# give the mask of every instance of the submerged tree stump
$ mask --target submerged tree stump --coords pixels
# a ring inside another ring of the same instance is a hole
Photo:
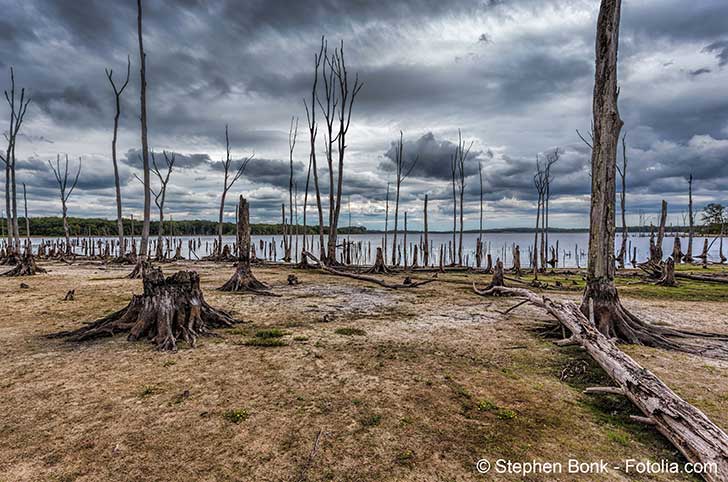
[[[143,294],[134,296],[128,305],[124,308],[76,330],[59,333],[51,336],[67,338],[72,341],[80,341],[129,332],[128,341],[144,339],[150,340],[159,350],[177,351],[177,342],[181,339],[195,348],[197,337],[211,335],[211,328],[223,328],[233,326],[237,321],[224,311],[214,309],[205,302],[199,283],[199,275],[193,271],[180,271],[166,278],[160,268],[148,267],[143,272]]]
[[[250,264],[251,239],[250,235],[249,208],[248,204],[242,194],[239,199],[238,210],[237,239],[236,247],[238,252],[236,270],[232,277],[219,289],[222,291],[232,291],[236,292],[245,291],[262,294],[270,294],[270,287],[256,279],[252,272]]]

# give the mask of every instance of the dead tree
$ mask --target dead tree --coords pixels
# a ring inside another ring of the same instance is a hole
[[[160,351],[176,351],[179,340],[187,342],[191,347],[195,347],[197,339],[202,336],[210,336],[212,328],[228,328],[239,322],[227,313],[216,309],[207,304],[201,291],[199,275],[193,271],[180,271],[173,275],[165,278],[160,268],[152,267],[146,263],[143,273],[143,294],[133,296],[131,302],[124,308],[76,330],[62,332],[50,336],[66,338],[71,341],[80,341],[111,336],[121,333],[128,333],[127,340],[132,341],[145,339],[151,341]]]
[[[466,148],[460,129],[458,131],[458,144],[454,153],[452,162],[454,165],[453,171],[457,170],[458,190],[460,204],[459,223],[459,237],[457,253],[458,259],[458,266],[463,266],[463,244],[464,222],[464,210],[465,172],[465,163],[469,155],[473,142]]]
[[[672,258],[675,262],[679,263],[683,260],[683,255],[681,247],[681,241],[679,235],[676,235],[674,239]]]
[[[270,287],[256,279],[252,272],[250,263],[251,241],[249,207],[246,199],[241,195],[239,199],[237,218],[237,263],[236,270],[232,277],[219,289],[222,291],[227,291],[240,292],[247,291],[259,294],[271,295]]]
[[[689,208],[688,217],[689,226],[688,239],[688,243],[686,252],[683,260],[687,263],[693,263],[693,248],[694,226],[694,216],[693,211],[692,192],[693,176],[691,172],[688,179],[688,187],[689,201],[688,210]]]
[[[545,193],[545,173],[541,166],[538,154],[537,156],[536,161],[537,172],[534,176],[534,183],[537,193],[537,203],[536,224],[534,232],[534,246],[532,256],[532,268],[534,279],[538,279],[539,267],[539,252],[538,248],[539,234],[539,230],[541,219],[541,213],[543,208]]]
[[[228,192],[239,178],[243,175],[248,164],[252,159],[254,155],[244,158],[236,168],[233,165],[233,160],[231,156],[231,152],[229,138],[228,126],[227,124],[225,130],[226,152],[226,158],[221,162],[224,171],[223,186],[219,211],[218,226],[217,252],[213,255],[218,259],[222,258],[223,243],[222,239],[223,233],[223,222],[226,196]]]
[[[125,246],[124,231],[122,213],[122,204],[120,178],[119,174],[117,158],[117,137],[119,121],[121,113],[120,97],[130,81],[130,57],[128,57],[126,79],[122,85],[118,88],[113,78],[113,70],[105,69],[106,74],[115,96],[115,110],[112,143],[112,159],[114,172],[117,216],[117,227],[119,247],[119,259],[125,255]]]
[[[309,129],[310,148],[309,167],[309,177],[312,170],[313,172],[318,218],[318,228],[320,252],[321,259],[325,259],[324,240],[323,209],[319,184],[318,173],[316,150],[316,141],[318,130],[318,126],[316,120],[316,108],[318,89],[319,70],[321,63],[325,56],[325,40],[323,36],[319,53],[314,55],[314,77],[311,98],[311,109],[304,98],[304,103]],[[307,263],[306,258],[303,257],[301,263]],[[307,181],[307,191],[308,189],[308,179]]]
[[[375,261],[372,267],[366,270],[365,273],[378,274],[386,274],[390,272],[386,265],[384,258],[383,251],[382,247],[376,247],[376,254]]]
[[[614,255],[616,179],[616,150],[622,125],[617,104],[617,56],[621,0],[602,0],[598,17],[596,41],[596,62],[593,104],[594,124],[594,138],[592,154],[592,185],[587,278],[581,309],[587,316],[592,312],[595,325],[604,336],[635,344],[641,344],[699,354],[713,354],[725,351],[724,341],[719,335],[703,334],[647,324],[632,314],[621,304],[614,281],[615,270]]]
[[[323,55],[322,78],[324,82],[324,100],[317,96],[317,100],[325,120],[327,130],[326,141],[326,152],[329,176],[329,228],[325,263],[335,264],[339,220],[341,208],[345,154],[347,146],[346,139],[350,126],[354,102],[363,85],[356,74],[353,85],[349,84],[349,78],[345,58],[343,40],[329,57],[327,53],[327,46],[324,39]],[[336,150],[338,165],[334,168],[334,149]],[[334,133],[334,124],[338,125]]]
[[[622,137],[622,167],[618,166],[616,167],[621,180],[620,202],[622,233],[620,248],[617,258],[617,261],[620,269],[625,269],[625,259],[627,255],[627,249],[628,227],[626,221],[626,183],[627,161],[626,138],[626,133],[624,133]]]
[[[425,194],[424,203],[424,229],[423,252],[422,254],[424,267],[428,267],[430,259],[429,260],[430,252],[429,238],[428,219],[428,196],[429,195]]]
[[[146,77],[146,56],[143,45],[143,34],[142,23],[143,19],[142,4],[142,0],[137,0],[137,11],[138,15],[137,20],[138,38],[140,61],[140,118],[143,176],[144,202],[143,219],[143,224],[141,236],[141,244],[139,253],[141,261],[147,258],[149,241],[151,218],[151,207],[150,174],[147,120],[146,95],[146,90],[147,86]],[[136,268],[130,276],[134,276],[135,272],[141,273],[141,266],[138,261]]]
[[[32,253],[32,249],[29,243],[27,244],[23,254],[18,259],[18,261],[14,267],[8,271],[4,272],[0,276],[6,277],[29,276],[47,272],[46,270],[38,266]]]
[[[665,229],[667,217],[667,202],[664,200],[662,200],[660,221],[657,236],[652,253],[651,260],[658,263],[662,261],[663,255],[663,243],[665,235]]]
[[[26,245],[30,247],[32,243],[31,239],[30,226],[30,222],[28,214],[27,194],[26,189],[26,184],[22,182],[23,191],[24,213],[25,224],[26,238]],[[722,245],[722,236],[721,238],[721,247]]]
[[[284,251],[284,261],[290,262],[291,258],[291,252],[293,241],[294,212],[293,199],[294,176],[293,173],[293,157],[298,131],[298,117],[292,117],[289,132],[289,162],[290,166],[289,181],[289,216],[290,220],[289,225],[289,235],[286,241]]]
[[[551,173],[551,170],[554,164],[559,160],[561,153],[559,148],[556,148],[546,156],[545,172],[544,176],[545,188],[543,206],[543,228],[544,230],[542,238],[542,260],[546,262],[546,251],[549,247],[548,237],[549,225],[549,206],[551,194],[550,187],[553,177]],[[558,260],[558,256],[553,256],[554,263],[549,263],[554,269]],[[545,268],[545,263],[541,265]]]
[[[479,268],[481,267],[483,254],[482,250],[483,246],[483,217],[484,213],[483,196],[483,182],[482,163],[479,159],[478,163],[479,183],[479,232],[477,241],[476,246],[476,267]]]
[[[675,263],[672,257],[669,257],[665,262],[662,271],[662,275],[657,284],[664,286],[673,287],[678,285],[675,279]]]
[[[397,266],[397,247],[399,208],[401,186],[404,181],[411,173],[415,167],[418,161],[418,157],[416,157],[407,165],[405,158],[404,149],[403,134],[400,130],[400,137],[395,147],[395,201],[394,224],[392,242],[392,266]]]
[[[7,146],[4,157],[1,153],[0,159],[5,165],[5,182],[6,214],[8,229],[8,242],[9,256],[17,258],[20,252],[20,247],[17,208],[16,167],[16,149],[17,139],[25,117],[31,99],[25,95],[25,89],[21,88],[19,99],[16,94],[14,70],[11,66],[10,71],[11,84],[9,93],[6,89],[4,95],[10,109],[10,119],[9,128],[6,135]]]
[[[159,189],[155,192],[150,186],[150,189],[159,212],[159,218],[158,235],[155,256],[157,260],[161,260],[164,256],[163,251],[164,234],[163,230],[164,222],[164,207],[166,196],[166,192],[171,173],[173,169],[176,157],[173,153],[170,159],[166,151],[162,151],[166,165],[166,172],[163,174],[156,162],[154,152],[151,153],[152,161],[152,171],[158,178],[160,185]],[[137,179],[141,181],[138,176]]]
[[[61,203],[63,225],[65,240],[65,255],[72,255],[69,227],[67,217],[67,202],[76,186],[80,175],[82,163],[79,157],[78,169],[69,187],[69,160],[67,154],[65,157],[65,163],[63,168],[61,167],[60,156],[58,154],[55,167],[51,161],[48,162],[58,184]]]

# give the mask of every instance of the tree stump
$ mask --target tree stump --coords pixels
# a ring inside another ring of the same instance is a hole
[[[30,276],[46,272],[46,270],[36,265],[34,255],[27,253],[19,258],[18,262],[15,267],[1,274],[0,276],[6,276],[10,277],[21,276]]]
[[[505,286],[504,281],[504,273],[503,264],[501,260],[497,258],[495,266],[490,284],[488,285],[488,289],[498,286],[499,287]]]
[[[173,275],[165,278],[160,268],[149,267],[143,271],[144,294],[134,296],[126,307],[77,330],[58,333],[51,336],[67,338],[72,341],[81,341],[128,332],[128,341],[148,339],[161,351],[177,351],[177,340],[183,340],[195,348],[198,336],[211,335],[210,328],[223,328],[233,326],[237,321],[223,311],[214,309],[205,302],[199,283],[199,275],[193,271],[180,271]]]
[[[248,203],[241,194],[239,201],[238,208],[237,241],[236,246],[238,252],[238,256],[236,270],[232,277],[220,288],[221,291],[232,291],[236,292],[245,291],[249,291],[261,294],[270,294],[270,287],[256,279],[252,272],[250,264],[250,255],[251,245],[249,215],[249,210]],[[230,255],[228,250],[227,256]]]
[[[682,253],[680,237],[676,235],[674,239],[673,250],[672,257],[675,263],[681,263],[685,255]]]
[[[381,247],[376,247],[376,253],[375,262],[373,266],[365,271],[365,273],[376,273],[385,274],[389,273],[389,269],[386,266],[384,259],[383,252]],[[305,255],[303,259],[306,259]]]
[[[513,251],[513,266],[512,270],[515,275],[520,277],[522,273],[521,272],[520,252],[520,248],[517,244]],[[502,286],[502,283],[501,285],[498,286]]]
[[[675,278],[675,262],[671,256],[664,264],[662,271],[662,275],[657,284],[665,286],[673,287],[678,285]]]

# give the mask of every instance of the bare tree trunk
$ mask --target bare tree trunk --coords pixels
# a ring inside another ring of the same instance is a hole
[[[122,212],[122,203],[120,181],[117,157],[117,148],[118,128],[121,111],[120,104],[120,97],[127,86],[130,78],[130,58],[128,58],[127,73],[125,81],[119,89],[113,80],[113,70],[105,70],[115,96],[115,110],[112,143],[112,159],[114,172],[117,219],[117,227],[119,247],[119,257],[125,256],[125,247],[124,232]]]
[[[662,200],[660,222],[654,252],[654,257],[651,261],[657,262],[661,262],[663,257],[663,244],[665,233],[665,228],[667,216],[667,202],[664,200]]]
[[[688,183],[689,187],[689,226],[688,241],[687,250],[685,254],[684,261],[687,263],[693,263],[693,248],[694,226],[693,206],[692,197],[692,189],[693,177],[692,172],[689,177]]]
[[[387,254],[388,240],[388,232],[389,210],[390,183],[389,181],[387,184],[387,188],[385,202],[385,221],[383,243],[383,255],[386,259]]]
[[[627,249],[628,227],[626,221],[626,181],[627,161],[626,138],[626,132],[622,137],[622,158],[623,160],[621,169],[617,168],[621,179],[620,202],[621,214],[622,230],[622,234],[620,250],[617,258],[620,269],[625,269],[625,259],[627,255]]]
[[[140,94],[141,116],[140,114],[143,173],[144,197],[143,225],[141,237],[140,256],[143,259],[147,259],[150,230],[151,202],[150,185],[150,170],[147,125],[146,90],[147,86],[146,79],[146,56],[143,45],[142,20],[143,16],[142,11],[142,0],[137,0],[137,6],[138,16],[137,20],[139,49],[140,57]]]
[[[24,183],[22,184],[23,188],[24,212],[26,235],[27,246],[31,246],[30,222],[29,220],[28,213],[27,201],[26,184]]]
[[[425,267],[429,267],[429,244],[428,221],[428,196],[426,193],[424,201],[424,236],[423,259],[423,263]]]

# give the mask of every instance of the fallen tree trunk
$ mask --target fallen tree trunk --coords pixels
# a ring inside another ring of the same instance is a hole
[[[618,385],[618,389],[645,414],[645,421],[653,424],[691,463],[699,463],[706,467],[712,467],[711,471],[702,474],[705,479],[711,482],[728,480],[728,435],[703,413],[677,395],[657,377],[619,349],[615,343],[608,339],[583,315],[578,306],[571,302],[562,303],[540,296],[526,289],[497,287],[482,291],[473,286],[476,293],[483,295],[497,294],[523,297],[536,306],[543,308],[573,333],[570,340],[581,345]]]
[[[325,272],[338,276],[346,277],[362,281],[374,283],[380,286],[390,289],[396,289],[413,288],[437,281],[435,278],[421,281],[412,281],[408,276],[402,284],[392,284],[380,279],[365,275],[341,271],[323,264],[313,255],[309,251],[304,251],[303,255],[311,259],[317,266],[317,267]]]

